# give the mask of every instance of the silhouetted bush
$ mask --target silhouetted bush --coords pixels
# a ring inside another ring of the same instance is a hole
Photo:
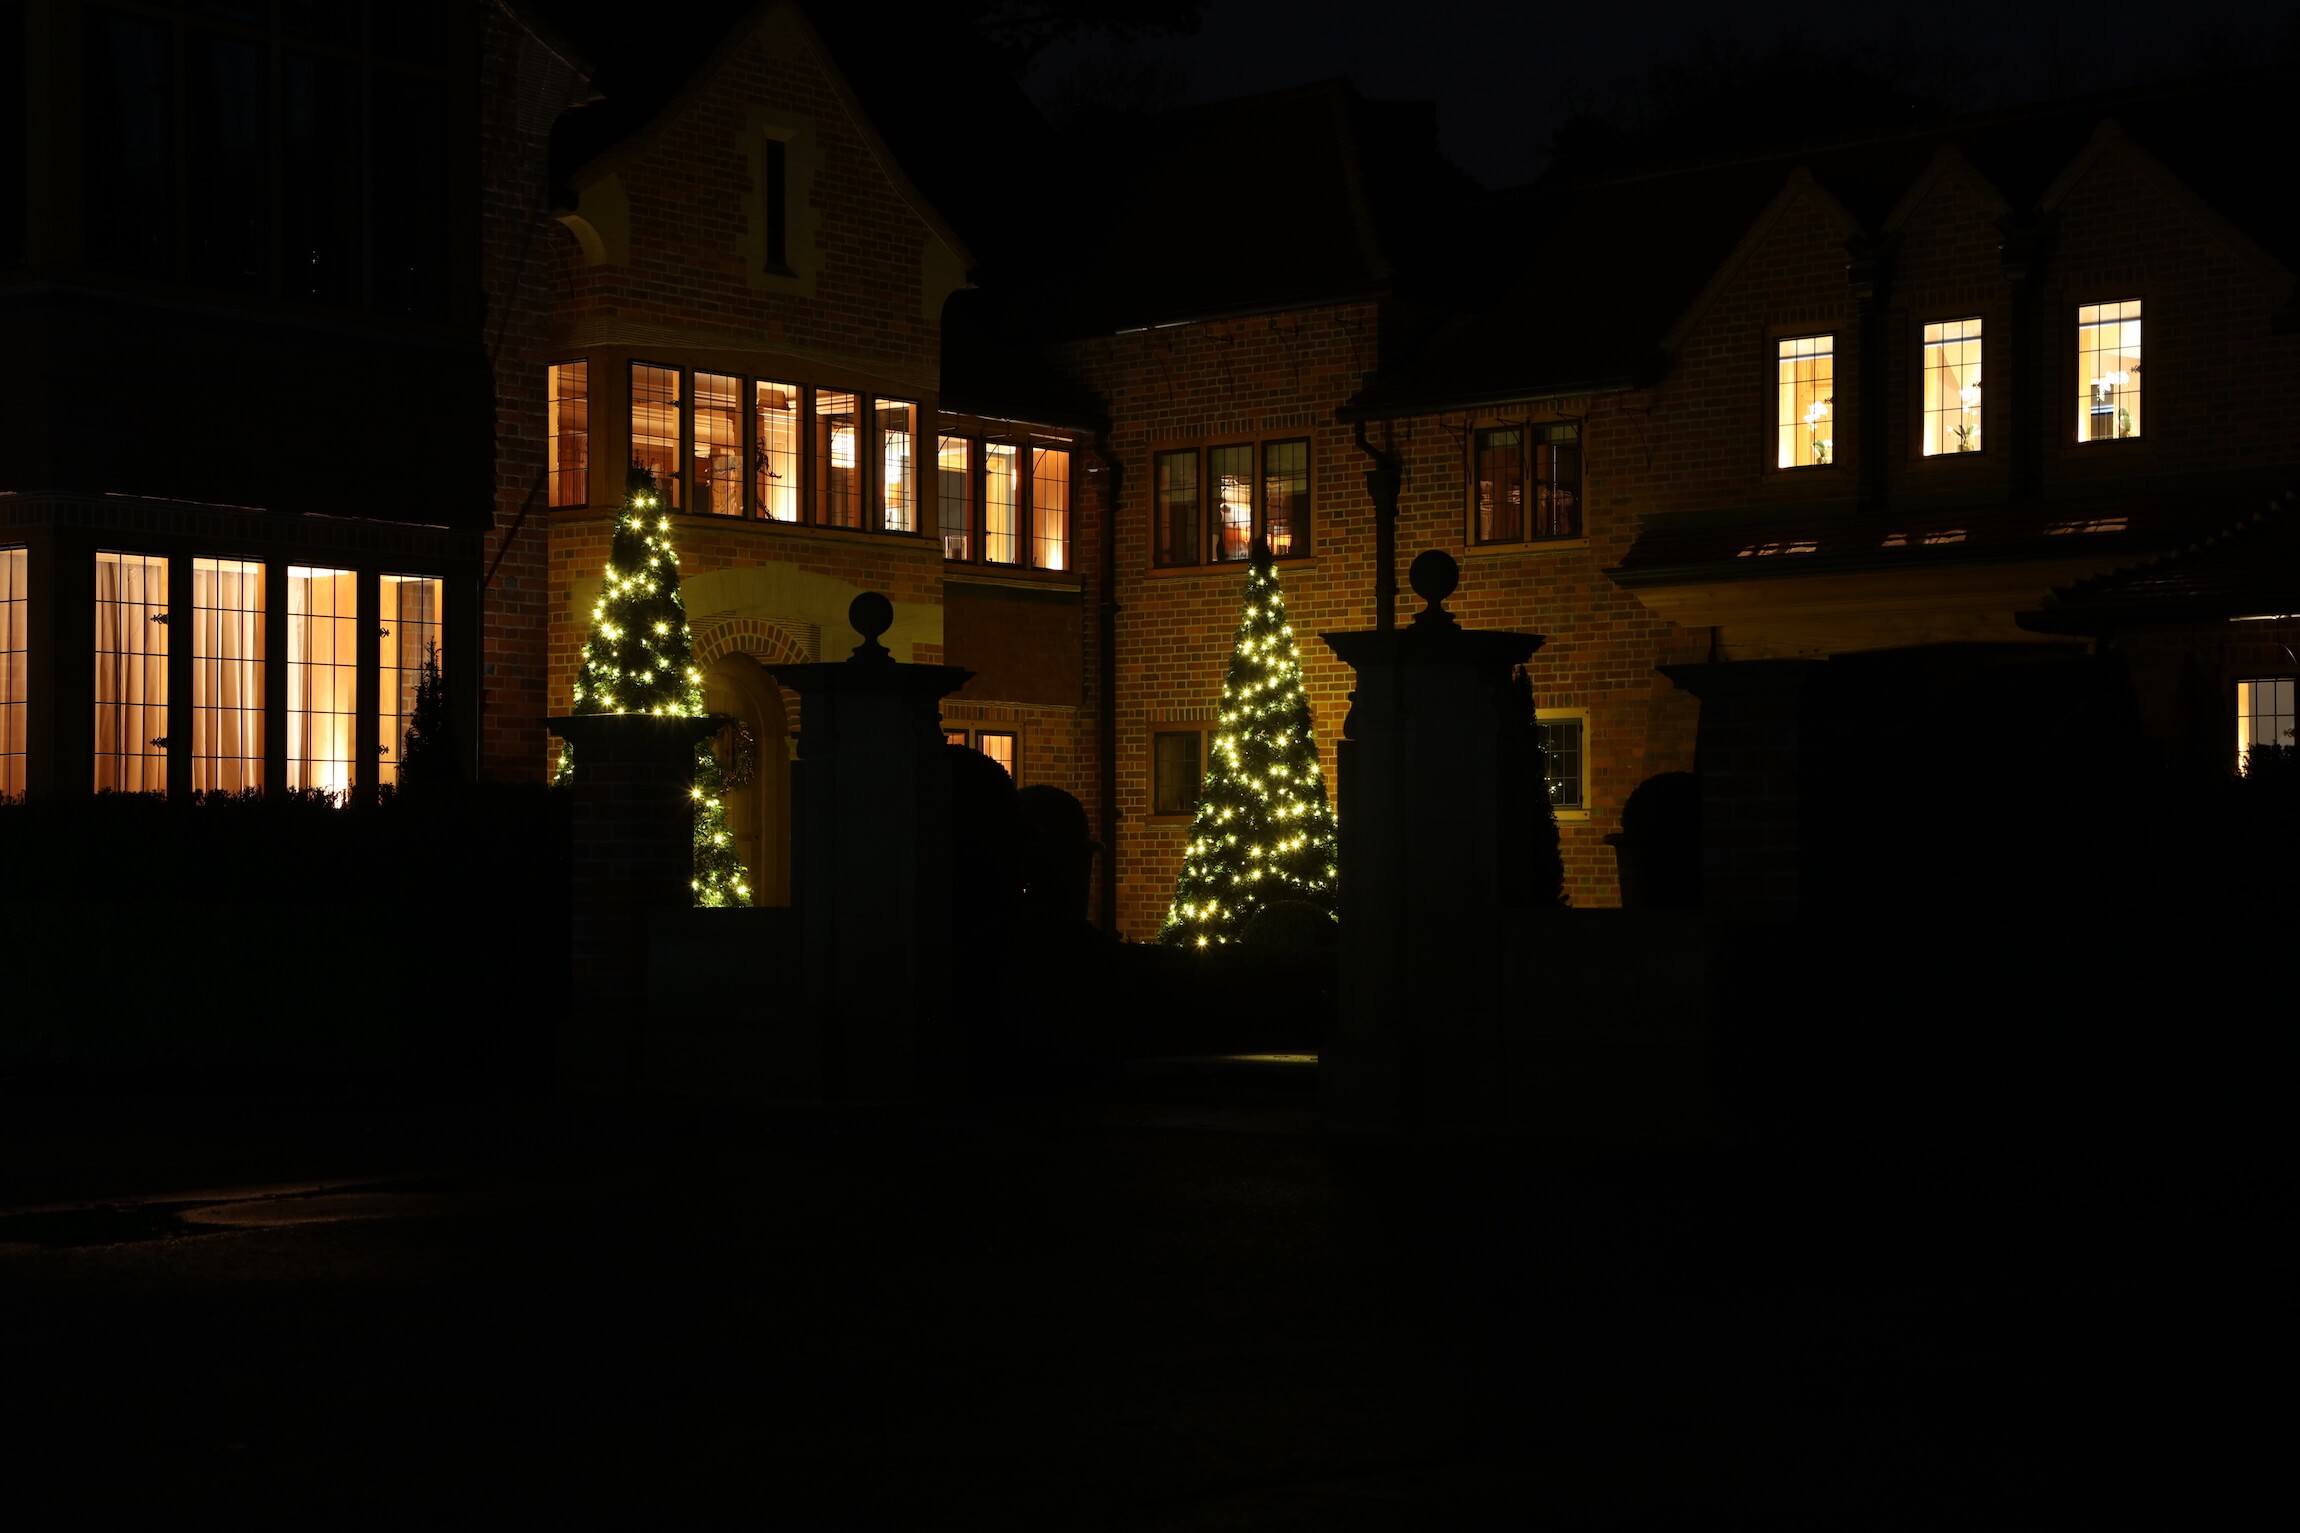
[[[1691,908],[1702,904],[1700,780],[1690,772],[1656,774],[1639,785],[1624,804],[1620,831],[1604,839],[1617,850],[1623,904],[1629,908]]]

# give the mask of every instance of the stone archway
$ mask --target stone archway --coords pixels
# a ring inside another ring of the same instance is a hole
[[[738,730],[749,735],[749,771],[738,782],[731,776],[725,804],[739,855],[750,875],[755,906],[782,906],[790,903],[790,770],[787,716],[780,687],[752,655],[736,650],[709,662],[704,677],[705,707],[736,720],[713,743],[723,763],[734,765]]]

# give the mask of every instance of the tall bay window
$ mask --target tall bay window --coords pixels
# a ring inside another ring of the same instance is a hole
[[[1923,456],[1978,452],[1982,443],[1982,319],[1974,318],[1926,323],[1923,328]]]
[[[20,798],[25,791],[27,752],[25,733],[28,700],[29,660],[26,628],[28,568],[28,552],[24,547],[0,548],[0,800]]]
[[[99,791],[165,792],[168,713],[168,560],[131,553],[98,551],[95,566],[94,788]]]
[[[290,566],[288,573],[287,689],[287,787],[342,795],[352,787],[356,726],[357,632],[358,623],[357,576],[351,570]]]
[[[1161,567],[1247,561],[1257,538],[1267,539],[1274,557],[1301,557],[1309,552],[1310,487],[1308,439],[1230,443],[1160,452],[1153,459],[1154,534],[1153,561]]]
[[[1783,469],[1831,464],[1834,460],[1833,335],[1816,335],[1782,339],[1777,342],[1777,466]]]
[[[879,525],[883,530],[907,533],[917,530],[915,463],[918,406],[915,402],[880,398],[873,403],[879,448]]]
[[[1020,562],[1020,511],[1019,464],[1020,449],[1012,443],[984,443],[985,518],[984,523],[984,561],[1006,565]]]
[[[861,463],[858,436],[858,399],[854,393],[819,389],[815,392],[815,426],[813,447],[817,478],[816,522],[823,526],[861,528]]]
[[[241,792],[265,786],[264,693],[267,631],[264,601],[265,567],[261,562],[197,557],[193,562],[194,576],[192,785],[195,791]]]
[[[378,711],[379,782],[395,785],[426,661],[437,654],[442,640],[443,581],[436,577],[385,574],[380,577],[380,633]]]
[[[2077,334],[2077,441],[2082,442],[2136,438],[2142,433],[2142,302],[2134,300],[2079,306]]]
[[[547,381],[548,416],[547,431],[549,506],[582,506],[588,499],[589,465],[588,379],[587,363],[579,360],[550,366]]]
[[[694,509],[702,513],[729,516],[742,516],[744,491],[743,458],[742,380],[735,376],[698,372],[693,375],[693,413],[692,418]]]
[[[634,362],[630,370],[630,415],[631,463],[649,472],[665,507],[682,509],[680,462],[682,436],[681,374],[679,368]]]
[[[1581,531],[1581,448],[1578,422],[1525,422],[1478,428],[1472,435],[1473,540],[1480,544],[1501,544],[1580,537]]]
[[[799,385],[760,380],[754,384],[754,503],[761,518],[788,523],[799,521],[800,493],[800,415],[803,393]]]

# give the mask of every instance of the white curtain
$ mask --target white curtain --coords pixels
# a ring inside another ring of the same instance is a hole
[[[264,565],[252,562],[200,559],[195,561],[194,751],[193,776],[195,790],[236,792],[263,787],[264,749],[263,729],[265,620],[264,605]]]
[[[298,789],[317,789],[341,795],[351,788],[356,715],[356,577],[353,571],[291,567],[289,572],[288,691],[288,786]]]
[[[24,548],[0,549],[0,799],[20,797],[25,791],[26,742],[24,734],[28,684],[26,623],[28,555]]]

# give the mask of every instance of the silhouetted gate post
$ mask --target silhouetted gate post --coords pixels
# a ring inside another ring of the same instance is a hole
[[[1501,944],[1521,939],[1502,903],[1512,795],[1529,789],[1507,779],[1512,729],[1523,733],[1511,689],[1511,675],[1545,640],[1536,634],[1466,631],[1440,605],[1456,586],[1459,566],[1434,549],[1415,559],[1410,580],[1429,606],[1406,628],[1321,636],[1357,675],[1339,757],[1340,930],[1338,1028],[1321,1055],[1322,1088],[1328,1121],[1353,1129],[1435,1128],[1498,1129],[1503,1125],[1506,1039],[1502,1031]]]
[[[594,714],[551,718],[548,725],[571,746],[574,761],[570,905],[573,983],[569,1012],[559,1031],[558,1072],[563,1082],[583,1087],[634,1088],[642,1076],[651,917],[657,912],[692,904],[694,745],[725,721],[714,716],[670,718],[636,714]]]
[[[847,661],[772,666],[775,677],[801,694],[801,729],[793,782],[792,896],[802,923],[802,959],[787,988],[789,1023],[801,1033],[789,1063],[800,1079],[779,1083],[776,1093],[832,1100],[908,1101],[940,1095],[958,1081],[957,1029],[948,1016],[951,936],[951,779],[940,721],[940,701],[971,676],[961,667],[898,663],[877,640],[893,623],[893,605],[880,593],[866,592],[850,605],[849,618],[863,639]]]

